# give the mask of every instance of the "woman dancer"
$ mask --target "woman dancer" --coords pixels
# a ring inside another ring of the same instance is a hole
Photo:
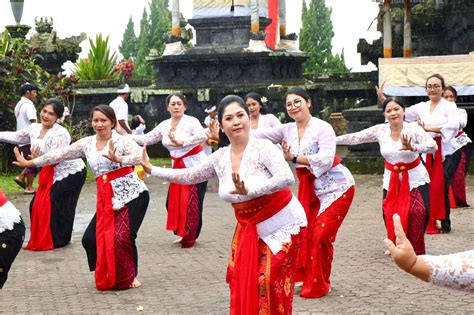
[[[244,99],[249,109],[250,115],[251,125],[251,129],[254,130],[264,128],[270,128],[281,124],[277,117],[272,114],[268,113],[268,110],[266,106],[267,99],[263,97],[257,93],[252,92],[247,94]]]
[[[97,191],[97,204],[96,213],[85,231],[82,241],[83,246],[86,251],[90,270],[94,271],[97,290],[102,290],[135,288],[141,285],[137,278],[137,268],[138,256],[135,242],[138,230],[143,220],[149,201],[149,196],[146,185],[139,179],[131,166],[140,163],[142,149],[133,141],[126,136],[120,135],[113,130],[117,123],[113,109],[107,105],[98,105],[92,109],[92,126],[96,134],[82,139],[66,147],[54,150],[27,162],[15,149],[16,160],[15,164],[22,166],[41,166],[51,165],[69,160],[86,157],[91,169],[96,177]]]
[[[427,170],[430,175],[430,216],[426,232],[427,234],[448,233],[451,231],[449,194],[448,194],[452,179],[460,159],[461,153],[457,152],[451,141],[458,132],[460,123],[458,118],[456,105],[442,98],[443,89],[445,88],[444,78],[438,74],[433,74],[427,78],[425,86],[429,101],[416,104],[407,108],[405,112],[405,119],[409,122],[417,121],[429,134],[437,143],[438,149],[435,153],[426,155],[426,166]],[[376,89],[379,99],[383,102],[386,98],[383,94],[384,83],[381,87]]]
[[[29,241],[25,248],[29,250],[43,251],[65,246],[70,243],[71,239],[76,208],[79,196],[86,177],[86,169],[84,163],[80,158],[68,161],[63,161],[57,164],[43,167],[40,172],[38,185],[38,189],[30,204],[31,234]],[[33,123],[29,126],[16,132],[0,132],[0,141],[18,144],[30,144],[34,154],[42,155],[55,149],[67,146],[71,143],[71,138],[67,130],[57,123],[64,113],[64,107],[61,100],[53,98],[47,100],[40,113],[41,123]]]
[[[429,282],[435,285],[442,286],[474,292],[474,250],[456,253],[449,255],[441,255],[437,256],[427,255],[417,256],[405,234],[398,215],[394,214],[393,219],[396,238],[396,245],[390,240],[386,238],[384,242],[395,262],[401,269],[426,282]]]
[[[19,211],[11,202],[10,203],[0,188],[0,244],[3,244],[0,247],[0,290],[2,289],[8,277],[8,273],[12,265],[12,264],[20,250],[23,243],[25,232],[25,227]]]
[[[455,147],[457,147],[461,154],[461,159],[454,175],[451,186],[456,207],[468,207],[466,195],[466,177],[471,150],[468,149],[472,142],[468,135],[463,130],[467,124],[467,111],[458,107],[459,118],[461,122],[458,134],[451,141]],[[448,86],[444,89],[443,96],[448,101],[456,103],[457,99],[457,92],[455,88],[451,86]]]
[[[296,172],[299,179],[298,198],[304,207],[308,221],[308,225],[299,255],[297,281],[303,281],[303,285],[300,295],[306,298],[318,298],[330,293],[330,277],[333,255],[333,244],[336,238],[337,232],[349,209],[354,195],[354,180],[349,170],[340,163],[340,159],[335,155],[336,147],[336,138],[333,128],[327,123],[312,116],[310,112],[311,102],[310,96],[303,88],[294,87],[289,89],[284,98],[288,114],[296,122],[284,124],[270,129],[264,129],[252,132],[255,137],[269,139],[274,143],[282,142],[282,146],[285,159],[292,162],[296,165]]]
[[[337,145],[352,145],[371,142],[379,142],[381,153],[385,160],[385,166],[383,180],[383,212],[388,238],[395,242],[392,218],[394,213],[399,214],[404,228],[407,232],[408,238],[413,245],[417,254],[425,254],[424,234],[429,215],[429,175],[419,157],[419,153],[434,153],[437,149],[436,142],[416,123],[404,123],[405,106],[396,98],[387,98],[383,104],[383,113],[388,123],[376,125],[358,132],[337,137]]]
[[[192,168],[180,169],[164,169],[151,166],[144,150],[143,168],[154,176],[183,184],[192,184],[205,181],[216,176],[219,178],[219,194],[223,200],[232,203],[238,223],[233,240],[227,278],[231,291],[231,314],[291,314],[294,288],[294,276],[300,231],[306,224],[305,212],[288,187],[294,182],[292,172],[276,147],[266,140],[255,139],[249,137],[250,125],[248,110],[240,96],[230,95],[222,99],[218,107],[218,119],[222,129],[229,141],[230,145],[215,152],[203,163]]]
[[[135,135],[131,137],[140,145],[149,145],[157,143],[161,141],[164,147],[169,150],[173,163],[173,168],[187,168],[200,164],[206,160],[206,156],[202,149],[201,143],[207,140],[208,138],[198,119],[184,114],[187,107],[185,96],[179,93],[172,93],[166,98],[167,110],[171,114],[171,118],[162,122],[151,131],[143,135]],[[202,225],[202,211],[204,198],[207,186],[207,182],[200,182],[199,184],[193,185],[182,185],[174,183],[170,183],[166,204],[168,215],[166,228],[181,237],[173,243],[181,243],[182,248],[189,248],[194,246],[196,240],[199,236]]]

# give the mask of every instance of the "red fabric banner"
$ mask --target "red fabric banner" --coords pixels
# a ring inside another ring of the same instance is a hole
[[[270,49],[275,49],[277,41],[278,30],[279,22],[279,12],[278,0],[268,0],[268,17],[272,20],[270,26],[269,24],[265,30],[268,33],[265,38],[265,41],[268,47],[272,48]]]

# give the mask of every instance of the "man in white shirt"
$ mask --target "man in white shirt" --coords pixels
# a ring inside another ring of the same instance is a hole
[[[129,98],[130,92],[130,88],[128,84],[123,84],[118,87],[117,94],[118,94],[117,98],[112,101],[109,105],[113,108],[116,116],[117,122],[117,126],[115,127],[116,131],[122,134],[132,134],[131,130],[128,124],[128,105],[125,101]]]
[[[14,111],[17,124],[17,131],[25,128],[32,124],[37,122],[37,112],[34,103],[37,99],[39,87],[34,84],[26,83],[20,87],[21,100],[16,105]],[[13,180],[20,186],[25,189],[25,193],[31,194],[35,192],[33,186],[34,179],[38,171],[36,168],[25,168],[19,176]],[[31,148],[29,144],[27,145],[18,146],[20,150],[27,159],[31,153]]]

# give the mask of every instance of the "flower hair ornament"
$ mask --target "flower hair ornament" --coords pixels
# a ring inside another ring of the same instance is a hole
[[[262,96],[260,100],[263,105],[266,105],[268,103],[268,99],[264,96]]]

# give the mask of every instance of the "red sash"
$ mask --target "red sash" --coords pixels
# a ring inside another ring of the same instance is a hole
[[[256,224],[265,220],[276,214],[290,202],[293,196],[289,188],[287,188],[269,195],[265,195],[250,201],[232,204],[237,220],[241,226],[239,234],[234,267],[231,284],[231,314],[258,314],[259,301],[258,284],[259,273],[258,268],[259,250],[257,229]]]
[[[303,274],[305,273],[306,265],[309,249],[308,238],[306,235],[310,236],[313,233],[314,223],[320,208],[320,202],[314,191],[314,183],[315,177],[308,168],[302,167],[296,167],[296,174],[299,180],[298,193],[298,199],[302,205],[305,211],[308,225],[302,235],[302,239],[299,251],[298,250],[297,269],[298,270],[295,281],[302,281]],[[336,154],[331,167],[332,168],[340,164],[341,160]]]
[[[311,214],[316,208],[316,216],[319,209],[319,201],[316,196],[314,192],[314,182],[315,178],[308,168],[300,167],[296,167],[296,174],[299,180],[298,193],[298,199],[302,205],[305,211],[308,222],[310,222]],[[335,154],[331,168],[335,167],[341,163],[341,159]],[[313,210],[311,213],[311,208]]]
[[[42,251],[54,249],[50,225],[51,219],[51,188],[53,184],[54,174],[54,166],[52,165],[42,167],[39,177],[37,193],[36,192],[32,206],[31,215],[31,233],[29,242],[23,249],[29,250]]]
[[[408,171],[418,166],[421,162],[420,158],[418,158],[409,163],[405,163],[401,162],[394,164],[385,161],[385,168],[391,171],[390,181],[386,197],[383,202],[383,207],[385,218],[385,222],[388,238],[394,242],[395,242],[395,237],[393,221],[393,214],[399,214],[404,231],[408,231],[408,220],[410,204],[410,188]],[[402,176],[402,180],[400,184],[400,173]]]
[[[188,202],[189,190],[189,185],[185,185],[173,183],[170,183],[169,189],[168,204],[167,230],[175,231],[178,236],[184,236],[185,229],[186,225],[186,219]],[[173,169],[179,169],[186,168],[183,159],[189,156],[195,155],[202,151],[202,148],[199,144],[190,151],[184,155],[178,158],[172,158],[173,162]]]
[[[442,161],[442,146],[441,137],[437,137],[433,139],[437,142],[438,150],[434,154],[434,162],[433,159],[433,154],[426,154],[426,168],[430,176],[430,221],[439,220],[445,219],[445,210],[444,177],[444,171]]]
[[[99,290],[108,290],[116,286],[115,248],[115,230],[114,211],[112,207],[113,190],[110,181],[120,177],[124,176],[133,172],[133,167],[124,167],[100,176],[96,178],[97,190],[96,219],[96,235],[97,259],[95,272],[96,288]]]
[[[6,197],[1,189],[0,190],[0,208],[4,206],[8,201],[7,197]]]

